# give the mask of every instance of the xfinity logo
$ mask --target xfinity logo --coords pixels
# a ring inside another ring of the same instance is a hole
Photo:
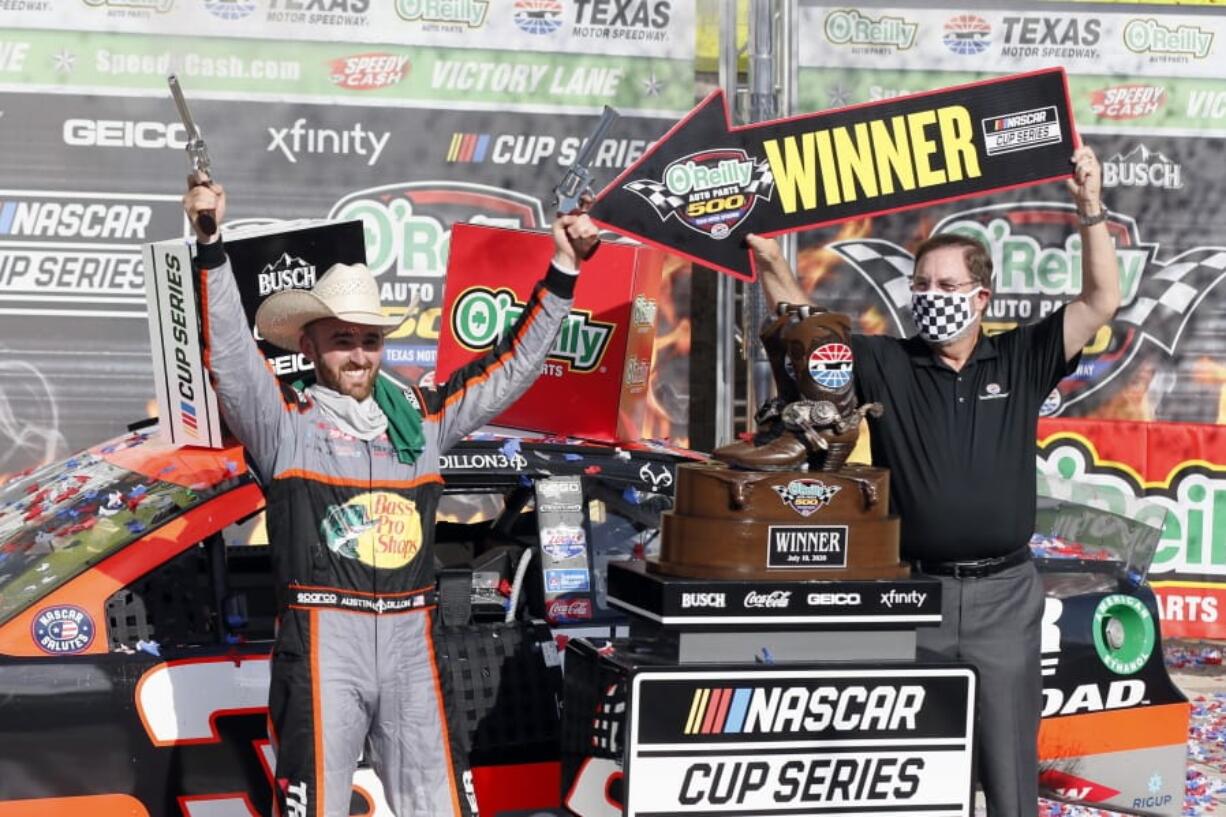
[[[881,604],[891,609],[896,605],[904,605],[916,607],[922,606],[926,599],[928,594],[917,590],[902,592],[893,589],[889,591],[882,593],[880,598]]]
[[[686,592],[681,594],[681,608],[698,608],[702,607],[711,608],[719,608],[721,609],[726,607],[726,598],[724,593],[712,592]]]
[[[298,118],[290,128],[267,128],[271,139],[266,149],[269,153],[278,149],[290,163],[297,163],[299,154],[358,156],[369,157],[366,163],[370,167],[376,164],[390,137],[390,130],[380,135],[373,131],[365,129],[361,123],[355,123],[351,129],[340,131],[328,128],[308,128],[306,118]]]
[[[742,604],[743,608],[755,608],[786,609],[790,603],[791,591],[777,590],[764,594],[751,590],[744,598]]]
[[[1103,162],[1103,185],[1108,188],[1121,187],[1151,187],[1167,189],[1179,189],[1183,187],[1181,165],[1169,159],[1159,152],[1153,152],[1143,145],[1139,145],[1126,155],[1118,153]]]
[[[73,118],[64,121],[62,130],[63,140],[66,145],[86,147],[119,147],[153,149],[167,148],[184,149],[187,143],[187,134],[182,124],[153,121],[99,120]]]

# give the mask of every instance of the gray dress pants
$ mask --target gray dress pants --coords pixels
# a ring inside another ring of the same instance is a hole
[[[1046,597],[1035,565],[1029,561],[987,577],[961,579],[939,575],[942,586],[942,624],[938,627],[920,627],[917,646],[974,665],[979,673],[977,770],[986,797],[988,817],[1036,817],[1038,790],[1037,735],[1041,715],[1042,689],[1040,666],[1041,619]]]

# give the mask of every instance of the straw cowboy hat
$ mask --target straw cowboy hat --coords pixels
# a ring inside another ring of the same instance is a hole
[[[386,335],[399,327],[414,310],[418,300],[416,296],[403,317],[393,317],[383,314],[377,283],[365,264],[338,264],[330,267],[310,290],[290,289],[274,293],[261,303],[255,317],[256,326],[261,336],[271,343],[286,350],[297,351],[300,333],[307,324],[322,318],[334,318],[361,325],[377,327]]]

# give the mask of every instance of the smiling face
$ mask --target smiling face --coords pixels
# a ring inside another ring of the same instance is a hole
[[[315,365],[317,380],[321,385],[360,401],[371,396],[380,364],[383,345],[383,333],[379,328],[344,321],[334,318],[323,318],[305,326],[299,340],[300,351]]]

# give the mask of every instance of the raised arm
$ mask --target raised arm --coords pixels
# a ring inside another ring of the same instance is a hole
[[[1101,202],[1102,168],[1091,148],[1082,145],[1073,155],[1074,177],[1066,183],[1076,205],[1081,222],[1080,231],[1082,246],[1082,291],[1064,310],[1064,349],[1066,360],[1071,360],[1113,316],[1121,301],[1119,268],[1114,246],[1107,227],[1105,210]]]
[[[773,313],[777,303],[804,304],[809,302],[809,297],[801,288],[777,241],[773,239],[751,234],[746,237],[746,242],[754,253],[756,266],[761,284],[769,309]]]

